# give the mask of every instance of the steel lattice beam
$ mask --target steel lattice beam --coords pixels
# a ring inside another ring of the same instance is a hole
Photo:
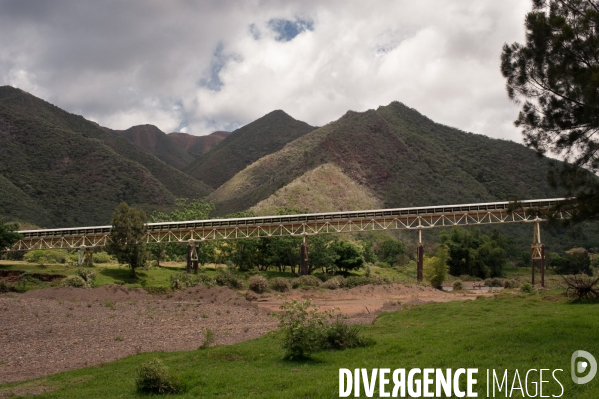
[[[243,218],[201,220],[147,224],[146,243],[187,243],[191,241],[204,241],[287,236],[302,236],[329,233],[341,233],[403,229],[418,230],[443,227],[477,225],[519,223],[537,223],[543,218],[539,216],[550,212],[553,217],[564,219],[572,216],[568,210],[555,211],[556,206],[572,200],[561,198],[523,201],[516,204],[508,201],[500,202],[373,210]],[[35,249],[98,247],[105,246],[110,239],[111,226],[93,226],[89,227],[19,231],[23,238],[12,246],[8,251],[25,251]]]

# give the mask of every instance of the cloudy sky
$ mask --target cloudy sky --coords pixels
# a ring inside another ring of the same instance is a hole
[[[468,131],[521,142],[519,131],[512,125],[519,108],[508,100],[499,68],[501,48],[505,42],[524,41],[523,18],[532,5],[528,0],[483,1],[479,0],[355,0],[303,1],[153,0],[133,1],[111,0],[1,0],[0,5],[0,84],[16,86],[67,110],[117,130],[150,122],[166,132],[183,131],[200,136],[216,130],[231,130],[248,123],[275,109],[282,109],[295,118],[319,126],[339,118],[348,110],[363,111],[398,100],[436,121]]]

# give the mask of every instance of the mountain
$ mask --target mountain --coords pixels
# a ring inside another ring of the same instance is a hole
[[[176,144],[184,149],[188,153],[194,157],[197,157],[206,153],[230,134],[230,132],[222,131],[217,131],[205,136],[195,136],[185,133],[172,133],[168,134],[168,138]]]
[[[211,190],[208,186],[169,166],[154,156],[146,153],[123,137],[111,133],[78,115],[74,115],[18,89],[8,86],[1,86],[0,94],[0,218],[12,221],[30,222],[45,227],[56,227],[107,224],[116,205],[121,201],[148,209],[172,205],[176,197],[198,198],[207,195]]]
[[[287,144],[313,130],[313,127],[303,122],[296,120],[281,110],[276,110],[249,124],[234,131],[212,149],[184,169],[188,174],[214,188],[218,187],[249,165],[263,157],[279,150]]]
[[[368,188],[357,183],[348,176],[336,165],[328,163],[306,172],[251,208],[258,215],[274,215],[281,208],[291,209],[310,212],[325,212],[344,211],[364,209],[381,209],[382,203]]]
[[[182,169],[196,159],[169,137],[169,136],[153,125],[146,124],[132,127],[126,130],[113,130],[113,132],[126,138],[134,144],[146,152],[155,156],[167,164],[177,169]]]
[[[555,197],[561,195],[546,184],[548,160],[537,156],[535,152],[517,143],[465,132],[436,123],[416,111],[398,102],[361,113],[350,111],[338,120],[306,134],[245,168],[207,197],[217,204],[217,211],[221,214],[247,209],[260,203],[259,208],[268,204],[294,204],[298,189],[293,187],[294,181],[307,173],[313,173],[325,165],[335,165],[344,176],[352,180],[354,185],[372,193],[373,199],[385,207],[397,207],[493,201],[498,200]],[[323,184],[307,184],[302,190],[302,203],[318,204],[322,194]],[[330,185],[339,185],[341,180],[330,179]],[[319,211],[318,207],[308,209],[304,210]]]

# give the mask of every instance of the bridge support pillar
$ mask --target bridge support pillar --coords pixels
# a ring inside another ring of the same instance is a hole
[[[78,266],[91,267],[93,267],[93,249],[94,248],[83,245],[79,248],[78,253]]]
[[[198,260],[197,245],[194,240],[189,240],[187,247],[187,256],[186,273],[190,273],[193,271],[196,275],[198,272]]]
[[[423,250],[422,235],[422,231],[420,230],[418,231],[419,237],[419,242],[417,248],[417,280],[418,282],[422,282],[423,278]]]
[[[300,249],[300,267],[299,274],[302,275],[308,275],[308,248],[305,235],[304,237],[303,235],[303,240]]]
[[[534,227],[533,242],[531,248],[531,282],[534,287],[535,281],[535,260],[539,260],[540,266],[540,284],[543,289],[545,286],[544,276],[545,274],[545,250],[544,246],[541,241],[540,228],[539,222],[535,221]]]

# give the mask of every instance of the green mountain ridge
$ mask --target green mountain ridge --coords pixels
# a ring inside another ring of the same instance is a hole
[[[208,186],[169,166],[152,155],[146,153],[124,138],[108,132],[80,116],[68,113],[55,106],[18,89],[4,85],[0,90],[0,187],[0,217],[6,220],[28,222],[47,227],[56,227],[107,224],[116,205],[123,200],[147,209],[172,205],[176,197],[198,198],[206,195],[212,190]]]
[[[338,166],[342,172],[356,183],[369,189],[380,199],[385,207],[397,207],[493,201],[497,200],[557,197],[561,194],[549,186],[546,181],[549,160],[537,156],[535,152],[517,143],[465,132],[439,124],[398,102],[360,113],[349,111],[342,117],[291,142],[277,152],[270,154],[251,164],[213,192],[207,199],[216,202],[218,213],[222,214],[247,209],[266,199],[308,171],[327,163]]]
[[[236,174],[247,166],[265,156],[281,149],[288,143],[315,129],[306,123],[294,119],[281,110],[276,110],[262,117],[257,120],[234,131],[204,155],[199,156],[197,160],[184,169],[188,174],[214,188],[219,187]]]

